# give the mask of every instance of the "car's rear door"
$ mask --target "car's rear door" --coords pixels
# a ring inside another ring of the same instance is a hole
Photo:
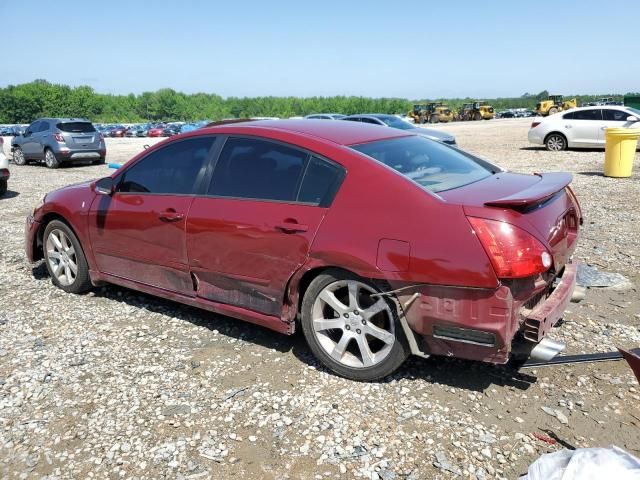
[[[571,130],[572,146],[587,147],[597,147],[603,126],[602,112],[600,108],[591,108],[593,109],[576,110],[573,114],[572,120],[563,120],[563,122],[567,122]]]
[[[187,223],[187,245],[190,267],[197,284],[197,295],[208,300],[233,305],[274,316],[281,316],[284,292],[289,279],[306,260],[312,242],[344,174],[342,167],[290,145],[249,137],[228,137],[215,164],[211,181],[206,194],[195,199],[190,210]]]
[[[155,150],[122,171],[116,178],[116,191],[110,196],[98,195],[91,205],[88,219],[90,239],[99,271],[107,274],[186,295],[194,295],[193,284],[190,277],[186,247],[185,228],[187,215],[197,189],[206,172],[215,138],[210,136],[201,136],[176,141]]]

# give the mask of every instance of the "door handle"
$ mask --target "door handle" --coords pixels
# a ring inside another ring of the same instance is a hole
[[[159,215],[159,219],[163,221],[171,222],[178,221],[184,218],[184,214],[176,212],[174,209],[169,209],[164,212],[160,214]]]
[[[274,224],[274,228],[281,231],[285,233],[289,233],[304,232],[308,231],[308,226],[294,222],[286,221],[275,225]]]
[[[570,125],[565,125],[565,128],[568,129],[572,128],[572,126]]]

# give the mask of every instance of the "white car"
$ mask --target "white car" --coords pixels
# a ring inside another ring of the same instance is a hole
[[[554,151],[560,151],[569,148],[605,148],[605,128],[621,128],[640,127],[640,111],[634,108],[621,106],[598,106],[596,107],[581,107],[572,109],[542,118],[536,116],[527,135],[530,143],[546,146],[547,150]]]
[[[6,193],[8,186],[8,180],[10,175],[9,170],[8,160],[4,153],[3,147],[4,139],[0,136],[0,196],[2,196]]]

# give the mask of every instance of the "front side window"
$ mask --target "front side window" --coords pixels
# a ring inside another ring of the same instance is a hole
[[[41,121],[37,131],[40,132],[47,132],[49,129],[49,123],[46,121]]]
[[[216,165],[208,194],[214,196],[268,200],[289,201],[296,201],[298,185],[308,154],[302,151],[280,144],[253,138],[229,138],[226,142]]]
[[[117,191],[124,193],[159,194],[171,195],[176,194],[191,194],[195,193],[196,182],[200,174],[206,167],[206,161],[215,137],[198,137],[172,143],[151,153],[131,167],[125,170],[118,183]]]
[[[494,173],[490,165],[458,150],[419,136],[408,136],[399,138],[379,141],[352,146],[356,150],[390,167],[425,189],[435,193],[460,187],[481,180],[490,176]]]
[[[601,109],[588,109],[586,110],[579,110],[574,112],[573,120],[590,120],[592,121],[595,120],[599,121],[602,120]]]
[[[603,119],[607,121],[618,121],[625,122],[630,113],[624,111],[612,109],[603,109]]]

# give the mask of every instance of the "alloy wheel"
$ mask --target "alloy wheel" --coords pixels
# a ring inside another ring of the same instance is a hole
[[[396,341],[394,318],[387,302],[379,296],[374,296],[377,292],[367,284],[354,280],[339,280],[326,286],[316,298],[312,308],[312,321],[315,338],[326,353],[337,362],[352,368],[362,368],[371,367],[380,363],[388,357]]]
[[[547,141],[547,148],[552,151],[559,151],[564,150],[565,143],[563,138],[557,135],[555,135],[550,137]]]
[[[49,234],[46,241],[46,255],[51,271],[61,285],[66,286],[72,285],[76,279],[78,272],[78,258],[72,243],[68,236],[62,231],[58,229],[54,229]]]
[[[48,168],[53,168],[57,165],[57,161],[52,151],[51,150],[47,150],[45,154],[45,163]]]
[[[16,148],[14,152],[13,153],[13,160],[15,164],[20,166],[25,165],[26,162],[23,151],[19,148]]]

